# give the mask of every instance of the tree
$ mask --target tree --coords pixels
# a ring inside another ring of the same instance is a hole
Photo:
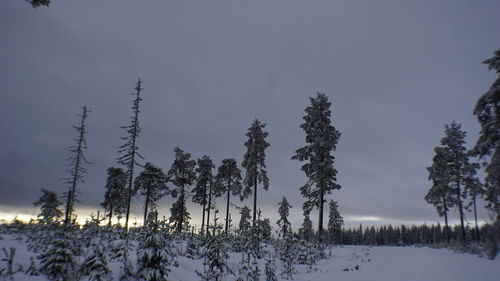
[[[217,190],[227,193],[226,215],[225,226],[225,234],[228,234],[229,217],[230,197],[230,193],[234,196],[240,195],[240,199],[243,200],[241,193],[242,188],[241,181],[241,172],[237,166],[237,163],[235,159],[223,159],[221,165],[218,170],[215,183]]]
[[[313,225],[312,227],[312,222],[310,219],[309,213],[305,211],[304,216],[304,220],[298,232],[300,237],[305,240],[309,242],[310,238],[314,236]]]
[[[113,277],[111,271],[108,266],[107,258],[102,248],[99,244],[95,244],[97,245],[92,245],[92,250],[87,258],[84,263],[84,267],[89,277],[89,281],[112,281]]]
[[[243,232],[249,229],[251,225],[250,224],[250,214],[251,210],[246,206],[245,206],[240,209],[240,214],[241,216],[239,224],[239,228],[240,232]]]
[[[156,202],[164,196],[169,193],[169,189],[167,185],[168,178],[167,177],[161,168],[159,168],[148,162],[145,166],[143,171],[135,180],[134,184],[135,192],[140,192],[140,194],[145,196],[144,209],[144,225],[146,222],[147,215],[150,211],[150,207],[152,210],[156,210],[155,206]]]
[[[244,159],[242,165],[246,170],[246,172],[243,184],[242,198],[247,198],[253,188],[254,193],[253,216],[253,226],[256,222],[257,202],[257,187],[258,183],[263,183],[263,189],[267,191],[269,187],[269,181],[267,174],[265,160],[265,149],[270,146],[266,139],[269,133],[262,130],[267,126],[263,123],[256,119],[253,122],[246,135],[248,139],[245,143],[247,150],[244,155]]]
[[[204,234],[205,215],[207,208],[206,209],[207,202],[207,198],[209,195],[211,200],[211,186],[213,180],[212,169],[215,167],[210,157],[205,155],[201,158],[197,160],[198,167],[196,169],[197,176],[196,181],[196,187],[192,190],[193,194],[192,201],[201,205],[202,205],[202,217],[201,234]],[[208,191],[210,194],[207,194]],[[208,209],[210,210],[210,206]]]
[[[500,49],[495,52],[493,57],[486,60],[483,63],[488,65],[489,70],[494,70],[498,75],[488,91],[480,97],[474,109],[474,114],[478,120],[481,126],[480,134],[475,146],[471,151],[472,155],[481,157],[485,164],[485,170],[487,175],[485,179],[485,199],[488,209],[491,210],[496,217],[495,222],[496,228],[495,235],[496,243],[500,245],[500,151]]]
[[[125,214],[127,206],[127,191],[126,187],[127,181],[127,176],[123,169],[111,167],[107,169],[108,178],[107,178],[105,187],[106,191],[104,197],[104,202],[100,205],[108,212],[109,222],[109,226],[111,226],[112,220],[113,215],[121,215]]]
[[[318,233],[320,242],[322,241],[323,223],[323,211],[325,200],[325,194],[330,194],[332,190],[342,188],[336,181],[337,170],[333,166],[335,158],[330,153],[336,150],[336,146],[341,135],[341,133],[332,126],[330,117],[331,115],[331,104],[325,94],[318,93],[316,98],[309,97],[311,105],[305,109],[306,114],[303,118],[305,122],[299,126],[306,132],[306,141],[307,145],[298,149],[292,159],[302,161],[309,161],[300,168],[309,179],[305,185],[300,188],[302,194],[306,199],[305,207],[309,209],[316,206],[319,210]]]
[[[81,116],[81,121],[80,126],[72,126],[76,130],[78,136],[74,139],[73,139],[76,143],[76,145],[70,147],[70,151],[72,155],[69,159],[68,170],[69,176],[66,180],[66,183],[70,185],[70,190],[66,193],[67,197],[65,213],[65,219],[64,223],[67,224],[71,222],[72,218],[72,214],[74,210],[74,203],[77,199],[76,193],[78,192],[77,187],[78,183],[83,182],[83,175],[86,174],[86,170],[83,165],[89,163],[82,152],[87,149],[87,145],[85,135],[87,131],[86,129],[85,120],[88,116],[89,111],[87,107],[83,106],[82,108],[83,112]]]
[[[228,250],[221,236],[216,234],[218,228],[221,228],[217,222],[217,218],[215,213],[213,228],[213,232],[207,231],[206,247],[203,256],[205,257],[203,262],[204,268],[204,272],[200,272],[196,271],[203,281],[217,281],[221,280],[223,276],[229,274],[233,273],[228,265],[229,257]]]
[[[49,0],[25,0],[28,2],[32,5],[33,8],[37,8],[41,6],[50,6],[51,1]]]
[[[52,240],[46,251],[39,255],[40,263],[40,271],[47,276],[48,280],[57,281],[76,280],[75,276],[76,268],[76,254],[73,250],[70,240],[63,236],[64,237],[58,237]]]
[[[328,230],[331,236],[332,240],[335,244],[341,244],[342,226],[344,223],[343,219],[338,209],[338,204],[335,200],[330,200],[329,205],[329,211]]]
[[[171,216],[170,220],[174,222],[179,233],[181,233],[183,229],[183,225],[186,225],[190,218],[186,207],[187,191],[188,187],[193,183],[196,178],[195,168],[196,162],[190,159],[190,153],[186,153],[177,146],[175,149],[175,159],[168,173],[168,176],[177,187],[176,189],[173,189],[171,194],[176,198],[178,194],[177,202],[171,207]]]
[[[445,135],[441,140],[441,144],[446,151],[447,159],[447,171],[446,173],[449,177],[453,190],[452,197],[455,202],[455,205],[458,209],[460,218],[461,236],[463,242],[465,239],[465,234],[463,204],[466,194],[463,190],[463,186],[466,178],[466,168],[469,164],[468,161],[467,150],[464,145],[466,133],[461,130],[461,125],[453,121],[450,125],[445,125]]]
[[[138,280],[153,281],[166,281],[171,267],[174,263],[174,259],[175,255],[172,251],[172,247],[170,241],[165,237],[165,233],[160,231],[159,230],[160,223],[156,222],[150,222],[145,228],[145,232],[137,248],[137,267],[138,265],[137,274]]]
[[[474,163],[469,163],[466,168],[466,174],[464,186],[464,190],[470,198],[470,202],[466,207],[468,210],[471,206],[473,209],[475,224],[475,237],[476,241],[480,242],[480,235],[477,216],[477,199],[481,197],[485,193],[482,183],[476,175],[480,164]]]
[[[133,181],[134,169],[136,165],[142,166],[137,161],[137,157],[144,159],[138,152],[137,139],[139,137],[141,129],[139,125],[139,107],[142,100],[140,96],[142,90],[141,85],[141,79],[139,78],[136,85],[135,90],[132,94],[134,97],[134,101],[131,108],[132,110],[131,123],[127,126],[122,126],[121,128],[126,130],[127,135],[121,139],[125,141],[125,143],[119,147],[119,152],[124,154],[117,159],[118,163],[125,166],[128,179],[128,187],[126,205],[126,215],[125,228],[128,232],[128,226],[131,207],[131,203],[133,194]]]
[[[447,151],[442,147],[439,146],[434,148],[435,154],[432,166],[427,168],[429,175],[428,179],[432,181],[432,186],[425,196],[425,200],[430,204],[434,205],[440,217],[444,216],[445,220],[445,231],[447,243],[449,243],[450,239],[448,223],[448,216],[449,208],[454,206],[454,201],[452,198],[452,190],[450,187],[450,179],[447,173]]]
[[[43,194],[38,201],[34,202],[34,206],[40,206],[40,212],[37,217],[41,217],[40,222],[44,223],[48,223],[56,221],[62,216],[62,211],[57,208],[62,204],[58,199],[57,195],[55,192],[44,189],[41,190]]]
[[[278,202],[279,207],[278,212],[280,219],[276,222],[279,227],[279,236],[280,236],[284,238],[286,234],[286,233],[291,232],[291,224],[288,220],[289,213],[289,209],[292,207],[288,202],[285,196],[283,196],[282,200],[279,204]]]

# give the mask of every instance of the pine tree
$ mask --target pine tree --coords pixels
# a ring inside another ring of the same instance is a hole
[[[112,281],[113,279],[112,273],[108,267],[107,259],[105,254],[102,248],[99,244],[92,245],[92,250],[89,255],[86,259],[84,263],[84,268],[86,273],[89,277],[88,281]]]
[[[175,159],[168,173],[168,176],[177,187],[177,188],[172,191],[172,195],[178,199],[171,209],[171,216],[170,220],[175,223],[178,233],[181,233],[183,229],[187,224],[190,218],[186,206],[186,202],[188,194],[188,188],[196,180],[195,168],[196,162],[190,159],[190,153],[186,153],[177,146],[175,149]]]
[[[196,271],[203,281],[218,281],[222,279],[222,277],[228,274],[233,274],[227,263],[229,260],[229,255],[227,252],[227,248],[221,236],[216,234],[217,230],[221,228],[217,221],[217,218],[215,214],[214,219],[214,223],[212,227],[213,232],[207,231],[206,249],[204,253],[204,271],[203,273]]]
[[[464,147],[466,133],[461,130],[461,125],[453,121],[451,124],[445,126],[445,136],[441,140],[441,144],[447,151],[448,158],[447,173],[450,177],[450,181],[452,185],[453,192],[452,193],[452,197],[458,210],[460,218],[461,234],[461,240],[465,241],[464,212],[463,204],[466,194],[463,190],[463,186],[466,178],[466,168],[468,164],[468,159],[465,146]]]
[[[289,209],[292,207],[288,202],[285,196],[283,196],[282,201],[278,204],[279,206],[278,212],[280,219],[276,222],[279,227],[279,236],[281,237],[285,237],[286,233],[291,232],[291,224],[288,220],[289,213]]]
[[[264,190],[268,191],[269,185],[269,181],[267,174],[265,160],[265,149],[270,146],[266,139],[269,133],[262,130],[267,126],[263,123],[256,119],[253,122],[246,135],[248,139],[245,143],[247,150],[244,155],[244,159],[242,165],[246,170],[245,179],[244,177],[243,185],[242,198],[247,198],[251,192],[252,188],[254,193],[253,212],[253,226],[256,222],[257,204],[257,184],[262,182]]]
[[[240,232],[242,232],[246,231],[251,227],[250,220],[250,213],[251,211],[246,205],[240,209],[240,214],[241,216],[239,224],[239,228]]]
[[[221,191],[227,193],[226,215],[225,226],[225,232],[228,236],[229,217],[230,197],[231,193],[234,196],[240,196],[241,201],[243,198],[241,195],[242,188],[241,183],[241,172],[238,167],[235,159],[223,159],[221,165],[218,170],[215,183],[216,189]]]
[[[137,138],[139,137],[141,129],[139,125],[139,107],[142,100],[140,96],[142,90],[141,85],[141,79],[139,78],[136,85],[134,94],[133,92],[134,100],[132,107],[131,106],[132,111],[131,124],[127,126],[122,126],[121,128],[126,130],[127,136],[121,138],[126,142],[119,147],[119,152],[124,154],[117,159],[118,163],[126,167],[127,180],[128,186],[126,204],[125,229],[128,229],[129,220],[133,193],[133,183],[134,169],[136,165],[141,166],[137,161],[137,158],[144,158],[138,153]]]
[[[145,229],[145,233],[140,242],[137,249],[137,279],[143,281],[164,281],[168,280],[168,274],[170,271],[170,267],[175,264],[174,260],[175,254],[173,253],[170,241],[165,237],[165,233],[159,230],[160,224],[156,222],[151,222]]]
[[[69,176],[65,182],[71,186],[66,194],[67,196],[65,214],[65,218],[64,223],[69,224],[73,218],[72,214],[74,211],[74,202],[78,200],[77,195],[78,190],[77,187],[78,183],[83,182],[83,175],[87,173],[84,165],[89,163],[82,152],[87,149],[87,145],[85,135],[87,132],[86,128],[85,121],[88,116],[89,111],[87,107],[83,106],[82,108],[83,112],[81,116],[81,121],[80,126],[73,126],[76,131],[78,135],[77,138],[73,139],[76,143],[76,145],[70,147],[70,151],[72,155],[69,159],[68,170]]]
[[[480,134],[475,146],[471,151],[472,155],[480,157],[485,163],[485,170],[486,174],[485,183],[485,196],[484,198],[487,203],[487,207],[492,211],[495,216],[495,227],[496,225],[495,235],[496,245],[500,244],[500,49],[495,52],[493,57],[486,60],[483,63],[488,65],[489,70],[494,70],[498,75],[488,91],[479,98],[474,109],[474,114],[478,120],[481,126]]]
[[[57,195],[55,192],[44,189],[41,190],[43,194],[38,201],[34,202],[34,206],[40,206],[40,212],[38,215],[40,223],[50,223],[59,220],[62,215],[62,211],[57,208],[62,204],[58,199]]]
[[[149,212],[156,209],[156,202],[164,196],[169,193],[169,188],[167,185],[168,178],[167,177],[161,168],[159,168],[148,162],[145,166],[143,171],[135,180],[134,184],[135,192],[139,192],[140,194],[145,196],[144,209],[144,223],[146,223],[146,219]]]
[[[287,280],[292,280],[294,275],[296,271],[294,264],[296,260],[297,255],[296,246],[299,242],[294,238],[292,233],[287,233],[282,241],[278,252],[279,258],[282,262],[282,266],[281,277]]]
[[[207,208],[207,200],[209,196],[211,200],[211,186],[213,181],[212,169],[215,167],[210,157],[205,155],[201,158],[197,160],[198,167],[196,169],[197,176],[196,181],[196,187],[192,190],[193,194],[192,201],[201,205],[202,205],[202,217],[201,234],[204,235],[205,219],[205,215]],[[208,209],[210,210],[210,206]]]
[[[109,226],[111,226],[113,214],[114,215],[122,216],[121,215],[125,214],[127,206],[127,188],[126,190],[127,177],[126,173],[120,168],[109,167],[107,171],[108,176],[106,181],[104,201],[101,205],[108,212],[109,222]]]
[[[480,242],[480,236],[477,215],[477,200],[485,193],[482,183],[476,175],[479,168],[479,164],[475,163],[469,163],[466,167],[466,174],[464,186],[464,190],[470,198],[470,202],[469,202],[466,207],[468,210],[471,206],[473,209],[475,224],[475,237],[476,241]]]
[[[47,276],[48,280],[55,281],[59,281],[76,280],[75,276],[76,268],[76,254],[73,250],[72,241],[63,236],[64,237],[58,237],[51,241],[50,245],[45,252],[39,255],[40,263],[40,271]]]
[[[306,212],[304,214],[304,220],[301,227],[298,232],[299,232],[299,236],[307,241],[308,241],[314,236],[313,225],[312,227],[312,222],[310,219],[309,214],[310,213]]]
[[[440,217],[444,216],[445,220],[445,231],[447,243],[450,243],[450,236],[448,222],[448,213],[450,208],[454,206],[455,201],[453,200],[452,193],[453,192],[450,186],[450,178],[447,171],[448,170],[447,157],[448,159],[447,150],[439,146],[434,148],[435,154],[432,166],[428,167],[427,169],[429,173],[429,178],[432,182],[432,186],[429,190],[424,199],[430,204],[434,205]]]
[[[324,198],[326,194],[330,194],[332,190],[341,188],[336,179],[337,170],[333,166],[335,158],[330,153],[336,149],[341,133],[332,126],[330,117],[331,115],[331,104],[325,94],[318,93],[316,98],[310,97],[311,105],[305,109],[306,114],[303,118],[305,122],[300,127],[306,132],[306,142],[308,145],[298,149],[292,159],[302,161],[309,161],[300,168],[309,179],[307,183],[300,188],[302,194],[307,200],[305,206],[308,208],[316,207],[319,209],[318,232],[320,242],[322,241],[323,225],[323,211],[325,200]]]
[[[340,244],[341,242],[342,226],[344,223],[343,219],[338,210],[338,205],[336,201],[332,200],[330,200],[329,207],[329,213],[328,230],[330,234],[331,238],[331,242],[335,243],[336,244]]]

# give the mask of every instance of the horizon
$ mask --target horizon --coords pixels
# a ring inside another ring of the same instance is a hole
[[[92,111],[89,116],[86,155],[90,162],[84,184],[79,185],[82,203],[75,205],[78,217],[85,218],[102,207],[107,167],[116,167],[117,150],[125,131],[119,128],[128,124],[132,102],[131,93],[137,77],[142,77],[144,90],[140,116],[142,133],[138,140],[139,152],[146,157],[141,163],[151,162],[167,172],[174,157],[173,148],[178,145],[195,159],[209,154],[217,168],[223,158],[235,158],[241,165],[246,130],[255,117],[267,124],[269,146],[266,161],[270,183],[269,191],[258,190],[258,206],[275,227],[278,203],[284,193],[293,207],[290,214],[293,230],[302,223],[302,197],[298,189],[307,181],[298,161],[289,160],[296,149],[305,144],[303,130],[299,128],[309,97],[324,91],[332,104],[332,125],[342,133],[334,155],[338,182],[343,187],[325,198],[337,201],[346,226],[394,224],[437,223],[439,219],[434,207],[425,202],[424,196],[431,186],[426,169],[432,163],[433,149],[444,135],[444,125],[456,120],[467,133],[466,145],[469,150],[478,138],[479,125],[472,113],[476,101],[490,86],[496,75],[481,63],[500,47],[498,33],[500,3],[494,1],[477,4],[464,1],[427,1],[339,2],[319,1],[311,5],[297,1],[269,3],[137,3],[133,1],[115,0],[104,3],[97,1],[67,1],[55,3],[49,8],[32,9],[25,1],[3,1],[0,5],[0,28],[4,42],[0,47],[2,102],[0,106],[0,125],[3,135],[0,151],[0,220],[18,214],[23,217],[36,216],[37,209],[31,205],[41,194],[41,188],[54,190],[59,196],[69,188],[60,179],[66,177],[66,165],[81,106],[88,105]],[[190,201],[191,225],[200,225],[201,208]],[[173,198],[167,197],[158,202],[162,215],[169,217]],[[489,214],[480,200],[478,206],[481,222],[489,221]],[[142,199],[137,198],[132,217],[141,217]],[[318,211],[314,209],[310,216],[316,228]],[[233,220],[239,221],[239,212],[232,206]],[[450,214],[453,221],[458,218],[454,209]],[[233,204],[243,205],[234,197]],[[244,203],[251,206],[251,196]]]

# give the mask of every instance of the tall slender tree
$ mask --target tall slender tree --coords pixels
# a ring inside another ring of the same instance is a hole
[[[480,165],[476,163],[468,163],[466,170],[466,174],[464,186],[465,191],[469,197],[470,201],[465,208],[469,209],[472,206],[473,210],[475,225],[475,238],[479,243],[480,238],[480,234],[479,230],[477,214],[477,200],[484,194],[484,190],[483,185],[477,176],[477,171]]]
[[[450,208],[453,207],[455,202],[452,196],[452,189],[450,186],[450,178],[447,172],[447,151],[442,147],[439,146],[434,148],[435,154],[432,166],[428,167],[429,177],[428,177],[432,182],[432,186],[425,196],[425,200],[430,204],[434,205],[440,217],[444,216],[445,222],[445,233],[448,245],[450,241],[450,236],[448,222],[448,213]]]
[[[253,213],[253,227],[256,223],[257,205],[257,187],[258,183],[263,183],[263,189],[267,191],[269,187],[269,181],[267,174],[265,160],[265,149],[270,145],[266,140],[268,133],[263,130],[267,124],[261,122],[257,119],[255,119],[245,135],[249,138],[245,143],[247,150],[244,155],[244,159],[242,165],[246,170],[246,172],[243,183],[242,198],[247,198],[251,192],[252,188],[254,192]]]
[[[225,232],[226,236],[228,234],[229,220],[230,195],[236,196],[240,196],[240,199],[243,200],[241,193],[242,189],[241,180],[241,172],[237,165],[236,159],[223,159],[221,165],[218,169],[215,184],[218,190],[225,192],[227,195],[226,209]]]
[[[192,201],[201,205],[202,205],[202,217],[201,234],[204,234],[205,222],[205,214],[207,210],[207,206],[208,196],[211,196],[211,187],[213,179],[212,170],[215,166],[209,156],[206,155],[201,158],[197,160],[197,165],[196,171],[197,175],[196,180],[196,187],[192,190],[193,194]]]
[[[135,191],[145,196],[144,209],[144,225],[146,225],[146,221],[148,213],[152,211],[156,210],[156,202],[169,193],[169,188],[167,185],[168,178],[165,174],[161,168],[157,167],[152,164],[148,162],[145,166],[144,171],[136,178],[134,183]]]
[[[139,125],[139,107],[142,100],[140,95],[143,89],[141,86],[142,82],[140,78],[139,78],[132,94],[134,97],[132,108],[131,124],[127,126],[122,126],[121,128],[126,130],[127,135],[121,139],[125,141],[125,143],[119,147],[119,153],[124,154],[117,159],[118,163],[126,167],[126,173],[128,177],[127,184],[128,182],[126,215],[125,228],[128,230],[129,219],[130,215],[133,192],[133,183],[134,169],[136,165],[141,166],[137,161],[137,158],[143,158],[138,151],[137,140],[140,134],[141,129]]]
[[[326,194],[330,194],[332,190],[342,188],[336,181],[337,170],[333,166],[335,157],[331,155],[331,152],[336,150],[336,147],[341,134],[331,123],[331,105],[326,95],[322,93],[318,93],[316,98],[310,97],[310,105],[305,110],[306,114],[303,118],[305,122],[300,126],[306,133],[306,141],[307,145],[298,149],[292,159],[302,161],[309,161],[300,168],[309,179],[304,186],[300,188],[302,195],[307,198],[304,205],[308,210],[304,211],[310,213],[310,208],[315,207],[319,209],[318,232],[320,242],[322,241],[323,227],[323,213]]]
[[[498,76],[493,83],[488,91],[480,97],[474,109],[474,114],[478,120],[481,126],[480,134],[475,146],[471,151],[472,155],[479,156],[485,163],[486,178],[485,179],[485,198],[488,209],[492,211],[495,216],[495,235],[496,243],[500,245],[500,49],[494,52],[494,56],[482,62],[487,65],[490,70],[494,70]]]
[[[66,202],[65,217],[64,223],[67,224],[71,222],[74,209],[74,202],[78,200],[77,197],[78,189],[77,184],[84,182],[83,177],[87,172],[84,165],[89,163],[84,155],[84,151],[87,149],[87,145],[85,135],[87,133],[85,121],[90,111],[85,105],[82,108],[81,122],[79,126],[73,126],[77,133],[77,137],[73,140],[77,143],[69,148],[72,155],[69,159],[68,170],[69,176],[65,182],[71,186],[66,194],[67,198]]]
[[[466,169],[468,162],[467,150],[465,146],[465,139],[466,133],[461,129],[461,125],[453,121],[450,125],[445,125],[445,135],[441,140],[441,144],[446,151],[447,159],[447,170],[446,174],[449,175],[453,190],[452,196],[459,213],[461,232],[461,238],[463,242],[465,239],[464,212],[464,203],[466,194],[463,190],[463,186],[466,178]]]
[[[171,180],[178,188],[172,190],[172,196],[177,198],[177,202],[175,202],[171,209],[171,216],[170,220],[176,225],[178,233],[182,233],[183,228],[187,223],[190,217],[186,207],[186,202],[188,195],[188,188],[192,185],[196,178],[195,167],[197,161],[191,160],[191,153],[186,153],[177,146],[175,149],[175,159],[168,173],[168,175]]]
[[[279,207],[278,212],[280,219],[276,222],[279,227],[279,236],[283,237],[284,239],[287,234],[287,233],[291,232],[291,224],[288,219],[289,214],[289,210],[292,206],[289,203],[285,196],[283,196],[282,201],[278,203]]]
[[[108,213],[108,219],[109,217],[108,225],[111,226],[113,215],[121,215],[125,214],[127,206],[126,202],[127,200],[127,191],[126,187],[127,181],[127,176],[122,168],[117,168],[111,167],[106,170],[108,175],[105,188],[106,189],[104,197],[104,201],[101,205]]]

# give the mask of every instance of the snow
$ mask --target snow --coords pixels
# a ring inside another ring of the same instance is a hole
[[[493,281],[500,281],[500,258],[490,260],[469,254],[458,253],[445,249],[435,249],[424,247],[379,247],[357,246],[338,246],[325,250],[329,258],[319,261],[311,270],[305,265],[295,265],[298,273],[294,275],[294,280],[301,281],[313,280],[317,281],[330,280],[355,281],[359,280],[408,281],[416,280],[421,281],[468,281],[472,280]],[[203,271],[203,259],[193,259],[177,255],[178,267],[173,267],[168,280],[183,281],[200,280],[194,270]],[[16,247],[15,263],[19,263],[26,269],[30,263],[30,257],[36,257],[36,253],[29,252],[23,239],[18,239],[13,235],[1,234],[0,248]],[[230,253],[229,266],[234,272],[238,273],[238,264],[241,259],[241,253]],[[16,273],[13,280],[24,281],[46,280],[45,276],[28,276],[21,272]],[[121,264],[116,262],[110,262],[109,265],[116,279],[119,275]],[[259,264],[261,271],[261,280],[264,280],[264,269],[265,259],[260,259]],[[280,262],[276,260],[277,270],[276,274],[279,278],[281,266]],[[233,281],[237,277],[229,275],[222,280]],[[131,252],[131,260],[135,263],[135,253]],[[6,263],[0,260],[0,269],[5,267]],[[0,252],[1,259],[4,253]]]

